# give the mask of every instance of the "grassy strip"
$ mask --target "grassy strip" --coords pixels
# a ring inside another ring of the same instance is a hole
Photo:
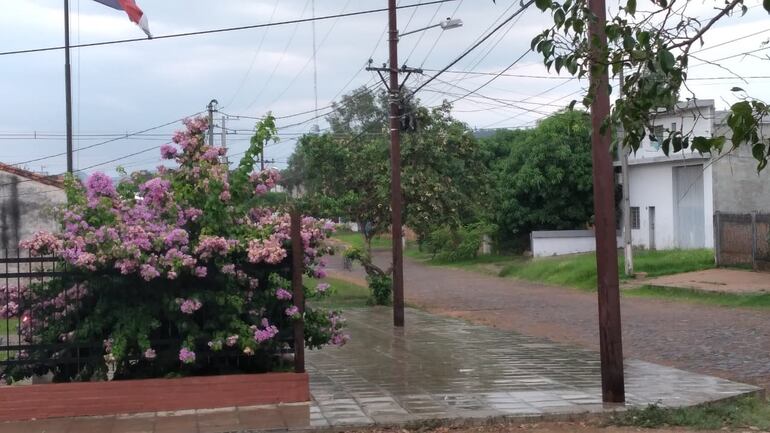
[[[685,427],[703,430],[733,429],[738,428],[765,431],[770,428],[770,406],[767,401],[756,397],[746,397],[732,401],[688,408],[663,408],[657,405],[651,405],[642,409],[631,409],[612,418],[609,423],[618,426],[628,426],[646,428],[657,428],[670,426]]]
[[[501,271],[500,275],[557,285],[573,287],[585,290],[594,290],[597,284],[595,254],[591,253],[558,257],[527,260],[522,260],[510,264]],[[634,266],[636,272],[644,272],[650,277],[654,277],[714,268],[713,251],[706,249],[695,250],[636,251],[634,255]],[[622,280],[627,278],[623,275],[624,259],[621,253],[618,258],[618,268]]]
[[[674,288],[651,286],[647,285],[637,289],[629,290],[623,292],[623,296],[653,298],[689,302],[724,307],[741,308],[739,307],[750,308],[770,309],[770,293],[742,294],[711,292],[702,291],[680,288]]]
[[[312,301],[313,305],[326,308],[340,308],[363,307],[367,306],[371,295],[369,289],[366,287],[343,280],[332,278],[327,278],[320,280],[306,277],[304,282],[308,287],[313,287],[322,282],[330,284],[330,294],[324,298],[318,299]]]
[[[333,238],[352,247],[363,250],[365,243],[365,239],[361,233],[340,231],[335,234]],[[391,242],[390,238],[379,236],[372,239],[372,243],[371,245],[373,249],[391,248]]]

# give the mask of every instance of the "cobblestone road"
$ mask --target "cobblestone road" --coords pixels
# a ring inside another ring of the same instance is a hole
[[[688,303],[636,298],[623,298],[621,305],[625,356],[770,388],[770,313],[760,310],[715,307]],[[598,350],[597,300],[594,294],[569,289],[483,275],[478,273],[441,267],[428,266],[405,259],[405,289],[408,303],[427,310],[533,336],[545,337],[558,342],[570,343]],[[331,265],[335,274],[357,279],[363,277],[359,268],[350,273],[342,270],[342,264],[333,259]],[[377,254],[377,261],[388,261],[388,252]]]

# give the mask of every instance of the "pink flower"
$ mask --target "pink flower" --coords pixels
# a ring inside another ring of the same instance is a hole
[[[195,254],[199,255],[202,260],[206,260],[211,258],[216,255],[225,256],[229,252],[231,244],[228,240],[223,237],[213,236],[201,236],[198,245],[195,250]]]
[[[31,239],[20,242],[19,247],[25,249],[29,249],[32,255],[57,254],[63,246],[63,242],[52,233],[40,231],[42,232],[36,232]]]
[[[239,336],[237,335],[231,335],[226,338],[226,340],[225,344],[230,347],[234,346],[237,342],[239,338]]]
[[[259,184],[255,187],[255,191],[257,195],[263,195],[267,193],[268,191],[268,187],[263,184]]]
[[[145,281],[149,281],[160,276],[160,272],[153,266],[149,264],[143,264],[140,268],[140,275]]]
[[[148,348],[144,353],[143,355],[145,359],[150,360],[154,360],[156,357],[156,352],[154,349],[150,348]]]
[[[321,283],[316,286],[316,291],[318,291],[320,293],[324,293],[330,288],[330,284],[326,283]]]
[[[253,240],[249,242],[248,251],[248,258],[251,263],[255,263],[265,262],[269,264],[277,264],[287,257],[287,253],[285,249],[282,248],[280,242],[273,238],[265,240]]]
[[[184,299],[178,298],[176,301],[179,306],[182,313],[190,315],[194,313],[202,307],[202,303],[196,299]]]
[[[207,268],[202,266],[198,266],[200,267],[196,267],[194,271],[195,276],[201,278],[205,278],[207,275]]]
[[[254,338],[259,344],[272,338],[278,334],[278,330],[274,325],[270,325],[267,319],[263,317],[261,324],[263,329],[261,329],[254,327]]]
[[[180,348],[179,356],[179,360],[184,363],[187,364],[191,364],[195,362],[196,356],[195,352],[185,347]]]
[[[293,306],[288,307],[285,311],[286,316],[293,318],[297,318],[299,315],[299,308],[295,305],[291,305]]]
[[[163,144],[160,149],[161,155],[163,159],[172,159],[176,156],[177,152],[177,148],[173,146],[168,144]]]
[[[282,288],[279,288],[276,292],[276,298],[280,300],[288,300],[292,299],[292,293]]]
[[[235,275],[236,272],[235,265],[231,264],[226,264],[221,267],[221,271],[223,274],[230,275]]]
[[[100,172],[95,172],[86,179],[86,192],[90,203],[95,203],[101,197],[108,197],[113,198],[117,197],[117,192],[113,184],[112,179],[105,174]]]
[[[219,196],[220,201],[225,202],[229,201],[231,199],[231,195],[229,191],[225,190],[226,191],[222,191]]]

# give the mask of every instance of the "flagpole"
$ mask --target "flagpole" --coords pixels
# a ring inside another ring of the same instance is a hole
[[[68,174],[73,172],[73,151],[72,128],[72,106],[71,83],[70,51],[69,12],[69,0],[64,0],[64,21],[65,43],[65,90],[66,112],[66,146],[67,170]]]

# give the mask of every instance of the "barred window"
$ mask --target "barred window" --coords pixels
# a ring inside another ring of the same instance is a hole
[[[630,209],[630,213],[631,225],[632,229],[640,229],[640,208],[638,207],[631,207]]]

